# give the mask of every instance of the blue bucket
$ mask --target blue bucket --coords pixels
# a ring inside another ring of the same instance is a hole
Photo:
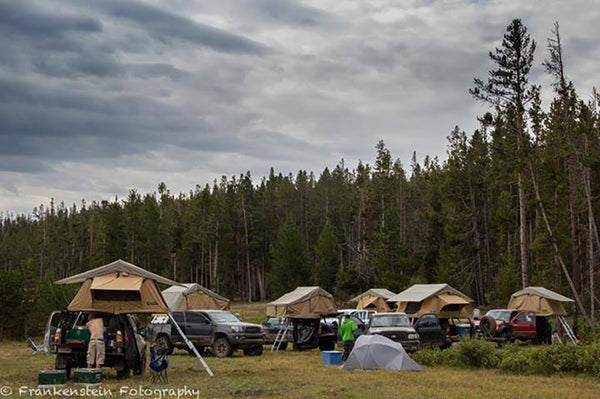
[[[460,338],[469,337],[471,332],[471,326],[468,324],[459,324],[461,325],[456,325],[456,328],[457,334]]]
[[[322,351],[322,357],[323,365],[338,365],[342,364],[342,352],[340,351]]]

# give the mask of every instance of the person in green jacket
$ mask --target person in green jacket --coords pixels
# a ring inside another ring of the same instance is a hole
[[[357,328],[354,322],[351,320],[350,315],[346,314],[343,319],[341,326],[341,332],[344,349],[342,358],[343,362],[347,360],[353,348],[354,344],[354,332]]]

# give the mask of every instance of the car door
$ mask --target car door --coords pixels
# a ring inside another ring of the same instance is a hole
[[[185,331],[188,337],[195,343],[199,345],[211,345],[212,329],[212,325],[210,320],[203,312],[189,311],[185,315],[185,325],[186,329]]]
[[[442,343],[442,333],[441,328],[438,317],[433,314],[425,314],[419,318],[416,322],[414,326],[415,330],[419,333],[422,346],[427,346],[438,345]]]
[[[515,316],[512,322],[512,336],[515,338],[535,338],[536,336],[535,314],[530,311],[522,311]]]

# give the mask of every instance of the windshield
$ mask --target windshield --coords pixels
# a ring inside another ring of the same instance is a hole
[[[231,313],[227,312],[217,312],[211,313],[213,312],[209,313],[209,314],[212,319],[217,322],[234,323],[239,323],[240,321],[236,316]]]
[[[393,327],[397,326],[404,327],[409,327],[410,323],[409,319],[406,315],[402,314],[396,315],[374,315],[371,321],[371,327]]]
[[[510,311],[509,311],[492,310],[487,313],[486,316],[489,316],[497,320],[508,321],[509,321],[510,317]]]

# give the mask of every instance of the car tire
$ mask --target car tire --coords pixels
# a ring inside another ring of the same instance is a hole
[[[263,345],[255,347],[244,349],[243,352],[245,356],[258,356],[262,355],[263,351]]]
[[[140,362],[139,368],[133,373],[136,375],[144,375],[147,365],[147,357],[146,352],[145,350],[141,357]]]
[[[283,343],[282,342],[278,348],[279,351],[285,351],[287,349],[288,343],[286,342]]]
[[[213,347],[213,353],[216,357],[220,358],[229,357],[233,354],[234,348],[233,346],[226,337],[220,337],[215,340]]]
[[[131,373],[129,366],[126,361],[124,361],[124,365],[122,370],[117,370],[117,377],[118,379],[122,379],[129,378]]]
[[[319,342],[319,347],[320,351],[331,351],[335,349],[335,341],[331,340],[326,340]]]
[[[169,355],[173,353],[173,346],[169,338],[165,335],[161,335],[156,339],[155,344],[158,348],[162,348],[167,349]]]

